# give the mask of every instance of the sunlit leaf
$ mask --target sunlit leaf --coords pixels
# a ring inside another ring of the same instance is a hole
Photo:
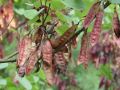
[[[110,2],[116,4],[120,4],[120,0],[109,0]]]

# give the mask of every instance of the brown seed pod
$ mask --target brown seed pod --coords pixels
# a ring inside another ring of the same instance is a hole
[[[51,42],[52,46],[54,48],[56,48],[65,44],[66,42],[67,41],[72,37],[75,32],[77,28],[78,24],[75,24],[69,28],[63,35],[53,40],[52,38]]]
[[[58,74],[59,72],[64,74],[66,71],[66,67],[67,63],[65,57],[64,58],[64,53],[60,51],[60,52],[55,53],[54,58],[54,63],[57,70],[54,71],[58,71]]]
[[[90,35],[90,42],[91,46],[94,46],[98,41],[100,36],[102,23],[103,15],[103,10],[100,8],[98,13],[96,15],[96,19],[95,20],[93,29]]]
[[[101,2],[97,2],[93,4],[88,13],[86,17],[85,18],[84,23],[83,21],[83,26],[86,30],[90,24],[93,20],[95,16],[98,11],[100,3]]]
[[[32,46],[30,55],[28,61],[26,63],[26,69],[25,67],[26,71],[25,69],[25,74],[29,75],[34,68],[36,63],[37,63],[38,57],[37,59],[37,54],[36,47],[34,46]]]
[[[87,31],[85,31],[83,36],[82,39],[81,45],[82,43],[80,51],[78,58],[78,62],[77,63],[78,65],[83,64],[84,64],[85,68],[87,66],[88,62],[88,42]]]
[[[74,37],[72,41],[71,40],[72,44],[72,47],[75,48],[77,47],[77,37],[75,35],[75,39]]]
[[[37,44],[41,43],[42,38],[43,34],[43,31],[45,31],[45,28],[42,26],[40,26],[36,33],[35,32],[34,39],[35,43]]]
[[[42,42],[42,44],[41,48],[42,52],[43,62],[47,64],[49,66],[53,65],[52,64],[52,62],[53,56],[52,58],[53,53],[51,44],[49,40],[46,40]]]
[[[118,15],[116,8],[114,9],[113,22],[113,29],[115,34],[119,39],[120,35],[120,23]]]
[[[18,56],[17,65],[18,67],[23,66],[28,59],[30,54],[31,47],[32,43],[31,38],[28,36],[24,36],[26,37],[23,37],[22,41],[21,39],[18,45]]]

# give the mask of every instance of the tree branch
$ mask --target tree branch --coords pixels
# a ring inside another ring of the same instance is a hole
[[[18,53],[18,51],[15,52],[8,56],[2,59],[0,59],[0,63],[4,63],[11,62],[16,62],[16,59],[10,59],[13,57],[17,55]]]

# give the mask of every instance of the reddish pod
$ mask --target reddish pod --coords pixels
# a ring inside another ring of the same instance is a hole
[[[44,71],[46,75],[46,78],[48,82],[48,84],[52,85],[54,83],[53,80],[53,69],[52,64],[53,56],[52,58],[53,54],[52,47],[50,41],[48,40],[46,40],[42,42],[41,50],[42,50],[43,66],[44,70]]]
[[[37,54],[36,47],[34,46],[32,46],[30,55],[28,61],[26,63],[26,67],[25,74],[29,75],[34,68],[36,63],[37,63],[38,57],[37,59]]]
[[[18,45],[18,56],[17,65],[18,67],[23,66],[28,59],[30,54],[31,47],[32,43],[31,38],[28,36],[26,36],[22,38],[22,41],[21,39]]]
[[[45,27],[44,26],[40,26],[38,30],[37,31],[34,36],[34,40],[36,44],[40,44],[42,39],[43,33],[45,31]]]
[[[113,29],[115,34],[119,39],[120,35],[120,23],[117,11],[116,12],[116,7],[114,11],[113,22]]]
[[[86,30],[90,24],[93,20],[95,16],[98,11],[100,3],[101,2],[97,2],[93,4],[88,13],[86,17],[85,18],[84,23],[83,21],[83,26]]]
[[[72,41],[71,41],[73,49],[74,48],[78,47],[77,46],[77,37],[75,35],[75,39],[74,37]]]
[[[57,70],[55,70],[59,72],[57,73],[63,73],[63,75],[66,71],[66,67],[67,63],[65,57],[64,58],[64,53],[60,51],[60,52],[55,53],[54,58],[54,63]]]
[[[52,58],[53,53],[51,44],[49,40],[45,40],[47,41],[43,41],[42,44],[41,48],[42,52],[43,62],[46,63],[46,64],[51,66],[52,65],[52,61],[53,57]]]
[[[84,64],[85,66],[86,67],[88,63],[88,45],[87,47],[88,43],[87,32],[85,31],[83,36],[82,39],[81,45],[82,43],[80,51],[78,58],[78,60],[77,64],[79,65],[80,64]]]
[[[55,48],[56,48],[65,44],[66,42],[67,41],[72,37],[75,32],[77,28],[78,24],[74,24],[76,25],[71,26],[63,35],[59,37],[54,40],[52,38],[51,43],[54,49]]]
[[[90,42],[91,46],[94,46],[98,41],[100,36],[102,23],[103,15],[103,10],[100,8],[99,12],[96,14],[96,18],[94,24],[93,29],[90,35]]]
[[[0,44],[0,59],[4,57],[4,48],[2,44]]]

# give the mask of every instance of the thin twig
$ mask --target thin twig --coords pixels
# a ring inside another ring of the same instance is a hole
[[[0,63],[11,63],[16,62],[16,59],[11,59],[13,60],[9,59],[11,60],[0,61]]]
[[[0,59],[0,63],[6,61],[10,59],[18,54],[18,51],[15,52],[10,55],[5,57],[6,58]]]

